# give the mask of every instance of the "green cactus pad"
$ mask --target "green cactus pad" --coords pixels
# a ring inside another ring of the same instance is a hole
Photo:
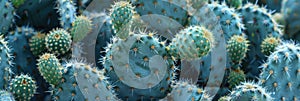
[[[246,38],[243,37],[245,36],[235,35],[227,42],[227,48],[228,54],[230,58],[233,63],[238,63],[243,59],[244,59],[248,50],[249,42]]]
[[[91,20],[84,16],[80,16],[76,17],[76,18],[72,25],[73,27],[71,29],[71,35],[73,39],[74,42],[77,42],[82,40],[92,29],[92,25]]]
[[[29,39],[29,43],[30,49],[33,54],[33,55],[38,56],[42,54],[46,49],[45,40],[46,35],[42,33],[39,33],[35,35]]]
[[[64,54],[69,51],[69,50],[71,47],[71,42],[72,42],[70,34],[66,31],[62,29],[55,29],[57,30],[53,30],[50,32],[51,33],[47,35],[45,40],[46,42],[45,41],[46,46],[49,51],[58,55]]]
[[[36,83],[30,76],[21,74],[20,76],[16,76],[15,78],[11,80],[9,91],[13,93],[13,94],[16,99],[16,100],[21,101],[30,101],[30,100],[34,95],[36,93],[36,89],[37,89]]]
[[[273,52],[274,52],[276,47],[280,44],[281,40],[278,38],[274,37],[270,36],[272,37],[268,37],[264,39],[261,45],[261,49],[262,53],[263,53],[268,56],[269,55]]]

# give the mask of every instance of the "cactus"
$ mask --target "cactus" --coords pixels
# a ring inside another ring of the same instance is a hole
[[[268,56],[273,52],[274,52],[276,47],[280,44],[281,40],[278,38],[272,37],[268,37],[264,39],[261,45],[261,49],[262,53],[263,53]]]
[[[291,42],[284,42],[276,48],[276,51],[271,54],[268,58],[267,62],[260,67],[263,68],[263,69],[260,75],[260,81],[262,84],[262,86],[266,87],[268,91],[275,92],[271,94],[275,99],[277,101],[279,100],[284,101],[295,101],[299,99],[300,99],[299,81],[299,68],[298,68],[300,57],[299,52],[300,48],[298,44],[295,44]]]
[[[9,87],[9,91],[13,93],[13,94],[16,99],[16,100],[21,101],[30,101],[30,100],[34,95],[36,93],[36,89],[37,89],[36,83],[30,76],[21,74],[22,75],[17,76],[13,79],[11,81]]]
[[[55,1],[57,0],[25,0],[24,4],[20,5],[16,10],[16,14],[17,16],[15,17],[16,23],[18,26],[28,25],[28,24],[34,28],[34,29],[44,31],[46,32],[54,28],[59,27],[59,19],[58,21],[59,15],[56,9],[54,9],[55,7]],[[18,1],[20,0],[16,0],[14,1]]]
[[[63,29],[55,29],[53,30],[46,36],[45,41],[46,46],[49,51],[54,53],[58,55],[62,55],[66,53],[70,50],[71,46],[71,41],[72,43],[71,37],[69,33]]]
[[[195,8],[193,9],[198,9],[202,7],[204,4],[208,3],[209,0],[185,0],[189,3],[187,4],[192,6],[191,7]]]
[[[57,8],[60,16],[59,21],[60,19],[60,25],[66,30],[70,29],[72,27],[72,23],[75,21],[76,17],[76,7],[73,2],[72,0],[56,0],[57,4]]]
[[[241,13],[242,17],[244,23],[246,28],[245,33],[247,35],[250,42],[249,49],[249,53],[248,51],[246,57],[244,60],[242,64],[242,69],[246,72],[247,76],[247,78],[250,78],[255,79],[259,74],[259,68],[258,68],[261,64],[266,58],[264,54],[261,52],[261,48],[260,46],[263,40],[264,39],[268,36],[276,37],[277,38],[281,37],[281,32],[279,28],[278,29],[278,24],[276,23],[267,9],[259,7],[259,6],[249,3],[238,9],[238,12]]]
[[[178,55],[179,53],[181,59],[185,59],[190,60],[199,58],[204,56],[208,54],[211,50],[213,41],[214,41],[212,33],[205,28],[200,26],[191,26],[187,28],[179,32],[181,33],[176,35],[176,36],[172,41],[171,45],[173,45],[178,52]]]
[[[122,39],[124,39],[128,37],[129,36],[129,32],[131,28],[132,21],[134,13],[135,13],[134,8],[129,2],[123,1],[119,1],[121,2],[117,2],[113,5],[111,10],[110,11],[110,16],[112,23],[112,27],[115,34]]]
[[[107,77],[104,76],[104,71],[102,70],[100,71],[96,69],[98,68],[93,68],[85,63],[81,61],[80,62],[76,61],[73,61],[69,63],[66,65],[74,67],[75,69],[75,73],[78,74],[75,77],[77,81],[77,84],[79,88],[83,93],[84,91],[83,95],[87,98],[85,99],[93,100],[108,101],[116,101],[119,99],[114,95],[114,91],[112,89],[112,84],[111,86],[107,80]]]
[[[239,69],[235,70],[231,70],[229,76],[228,77],[228,81],[227,81],[229,84],[229,88],[233,88],[238,85],[242,82],[244,82],[246,80],[245,75],[243,71]]]
[[[284,38],[288,39],[292,39],[298,41],[300,40],[299,31],[300,33],[300,28],[299,24],[300,22],[300,18],[299,16],[300,12],[299,8],[300,2],[299,0],[284,0],[282,6],[283,4],[282,10],[283,18],[285,22],[284,37]]]
[[[87,100],[84,96],[82,91],[79,89],[77,79],[76,81],[75,75],[77,75],[75,71],[75,67],[70,66],[65,64],[63,64],[64,68],[64,72],[63,72],[61,81],[55,88],[51,88],[54,90],[53,91],[52,97],[54,101],[83,101]]]
[[[0,16],[0,33],[5,34],[6,34],[6,33],[12,25],[12,23],[14,19],[14,10],[15,10],[11,3],[12,2],[10,2],[7,0],[1,0],[0,3],[0,9],[1,7]]]
[[[187,82],[182,81],[178,81],[173,85],[172,86],[172,92],[165,98],[159,101],[211,101],[211,98],[209,96],[203,89],[199,88],[195,85],[191,84]]]
[[[91,32],[92,27],[91,20],[88,18],[84,16],[77,16],[75,20],[72,25],[71,31],[71,35],[74,42],[76,42],[80,41],[90,32]]]
[[[179,23],[184,26],[187,25],[188,21],[188,16],[190,11],[189,7],[185,6],[187,5],[187,1],[186,3],[185,0],[130,0],[135,7],[136,10],[138,14],[142,15],[141,16],[149,14],[154,14],[163,15],[175,20]]]
[[[5,89],[8,85],[8,83],[10,80],[12,73],[11,68],[13,65],[13,57],[11,51],[11,49],[7,42],[7,41],[4,40],[3,36],[0,36],[0,59],[1,57],[0,64],[0,71],[1,69],[0,78],[0,87],[1,89]]]
[[[10,92],[3,90],[1,90],[0,93],[0,101],[15,101],[14,97],[13,96]]]
[[[228,96],[224,96],[220,98],[219,97],[218,101],[230,101],[230,97]]]
[[[35,55],[37,57],[46,51],[45,39],[46,35],[42,33],[38,32],[37,34],[33,36],[29,39],[29,43],[30,49],[33,55]]]
[[[244,36],[243,36],[236,35],[232,36],[230,40],[227,43],[227,49],[230,60],[231,58],[232,65],[235,65],[231,67],[234,69],[236,69],[239,64],[240,64],[242,59],[244,59],[248,50],[248,46],[249,46],[248,42],[250,42],[245,38],[244,37]]]
[[[14,7],[18,8],[20,5],[25,4],[23,3],[27,0],[11,0],[12,3]]]
[[[231,93],[229,96],[230,100],[233,101],[271,101],[274,99],[271,96],[271,95],[266,89],[255,83],[251,82],[243,82],[242,84],[237,86]]]
[[[172,75],[174,67],[173,60],[172,60],[163,43],[159,43],[158,39],[152,36],[152,34],[146,35],[142,35],[145,33],[139,32],[142,34],[133,34],[129,36],[126,40],[124,40],[117,38],[113,38],[113,44],[109,44],[106,50],[106,56],[102,60],[106,71],[105,75],[109,77],[109,82],[115,86],[114,88],[120,99],[125,100],[135,101],[140,100],[157,100],[166,96],[169,91],[169,86],[173,77]],[[145,78],[150,78],[146,82],[140,82]],[[153,85],[152,81],[156,81],[159,80],[158,84]],[[140,81],[138,84],[126,85],[133,82],[137,82]],[[128,56],[128,50],[129,52],[129,57],[124,59],[124,55]],[[141,79],[136,81],[128,81],[133,79],[131,78],[135,78],[132,80]],[[157,59],[151,58],[159,56],[161,57]],[[119,54],[124,51],[124,54]],[[130,45],[130,42],[134,42]],[[152,69],[156,67],[160,68]],[[122,72],[121,74],[116,72]],[[134,88],[138,86],[140,88]],[[120,69],[125,69],[121,71]],[[152,66],[157,65],[159,66]],[[131,69],[127,68],[130,67]],[[151,76],[152,78],[148,77]]]
[[[242,6],[243,0],[226,0],[226,3],[231,7],[233,7],[238,8]]]
[[[49,83],[53,85],[57,85],[60,81],[62,77],[62,70],[63,68],[59,62],[59,60],[52,54],[46,53],[42,55],[41,55],[38,61],[38,67],[39,71],[45,80]]]

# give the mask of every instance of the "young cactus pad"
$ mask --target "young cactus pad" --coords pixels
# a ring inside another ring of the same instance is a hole
[[[69,33],[63,29],[55,29],[51,31],[50,34],[47,35],[45,40],[46,42],[45,41],[46,46],[49,51],[54,53],[58,55],[60,55],[64,54],[69,51],[69,50],[71,47],[71,41],[72,43],[71,37]]]
[[[261,45],[261,49],[262,53],[263,53],[268,56],[275,51],[275,48],[280,44],[281,40],[279,38],[273,37],[268,37],[264,39]]]
[[[71,35],[74,42],[76,42],[81,41],[90,31],[91,33],[92,28],[92,24],[90,19],[84,16],[77,16],[75,20],[72,25],[71,31]]]
[[[21,101],[30,101],[30,100],[34,95],[36,93],[36,89],[37,89],[36,83],[30,76],[21,74],[22,75],[17,76],[13,79],[11,81],[9,87],[9,91],[13,93],[13,94],[16,99],[16,100]]]
[[[186,60],[196,59],[204,56],[208,54],[211,50],[213,42],[214,41],[212,33],[205,28],[204,27],[196,26],[191,26],[189,27],[184,29],[180,31],[180,34],[177,34],[175,38],[171,41],[173,42],[170,44],[175,46],[181,59],[188,59]]]

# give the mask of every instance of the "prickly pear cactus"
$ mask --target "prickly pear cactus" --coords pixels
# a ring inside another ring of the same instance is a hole
[[[271,37],[266,37],[263,41],[261,45],[261,49],[262,53],[263,53],[267,56],[268,56],[275,51],[275,48],[280,44],[281,40],[279,38]]]
[[[231,93],[229,96],[230,97],[230,101],[271,101],[274,99],[271,97],[271,93],[270,93],[264,88],[259,85],[252,82],[243,82],[242,84],[237,86]]]
[[[226,0],[226,3],[231,7],[239,8],[240,7],[243,5],[243,0]]]
[[[34,95],[36,93],[36,89],[37,89],[36,83],[30,76],[21,74],[22,75],[17,76],[13,79],[11,81],[9,87],[9,91],[12,92],[16,100],[21,101],[30,101],[30,100]]]
[[[55,55],[47,53],[44,53],[46,54],[41,55],[39,59],[37,64],[38,66],[39,71],[45,80],[49,83],[53,85],[57,85],[60,81],[62,77],[62,70],[63,68],[59,62],[59,61],[56,57]]]
[[[71,46],[71,42],[72,42],[71,36],[66,30],[62,29],[55,29],[53,30],[46,36],[45,41],[46,47],[49,51],[58,55],[62,55],[66,53],[70,50]]]
[[[6,33],[12,25],[12,23],[14,19],[14,10],[15,10],[10,1],[6,0],[1,0],[0,3],[0,10],[1,8],[0,13],[0,33],[5,34],[6,34]]]
[[[84,97],[83,93],[78,86],[78,83],[75,77],[77,74],[75,72],[75,67],[74,67],[71,65],[66,65],[69,63],[65,64],[64,63],[64,68],[62,78],[60,83],[56,86],[53,89],[52,99],[55,101],[83,101],[88,100]]]
[[[155,38],[151,32],[148,36],[142,32],[138,34],[133,34],[128,37],[128,39],[124,40],[117,38],[113,38],[113,43],[108,45],[106,49],[106,56],[102,60],[106,71],[105,75],[109,77],[110,84],[115,85],[114,88],[119,98],[123,100],[137,101],[142,100],[157,100],[165,97],[170,91],[169,87],[173,76],[174,66],[173,61],[168,53],[164,44],[159,42],[157,38]],[[138,83],[132,83],[136,81]]]
[[[159,101],[209,101],[212,99],[209,96],[203,89],[199,88],[195,85],[191,84],[187,82],[181,81],[176,81],[174,85],[172,85],[172,92],[165,98]]]
[[[37,34],[33,36],[29,39],[29,43],[30,49],[34,56],[35,55],[37,57],[46,51],[45,39],[46,35],[42,33],[38,32]]]
[[[206,55],[211,51],[213,40],[214,42],[213,36],[211,32],[205,28],[200,26],[191,26],[187,28],[180,31],[180,34],[177,34],[175,38],[172,41],[171,46],[174,46],[175,48],[178,52],[180,59],[184,59],[188,60],[197,59]]]
[[[80,15],[82,16],[77,16],[75,20],[72,25],[71,31],[70,33],[74,42],[76,42],[80,41],[90,32],[91,32],[92,27],[91,20],[85,16]]]
[[[123,1],[119,1],[121,2],[117,2],[113,5],[111,10],[109,11],[111,12],[110,15],[112,23],[112,27],[115,34],[122,39],[124,39],[128,37],[129,35],[129,31],[130,31],[134,13],[135,13],[134,8],[129,2]]]
[[[10,92],[2,90],[0,92],[0,101],[15,101],[14,97],[13,96]]]
[[[242,7],[238,9],[238,11],[242,16],[242,18],[246,28],[245,33],[248,37],[248,39],[250,42],[249,49],[249,53],[248,51],[246,57],[244,60],[242,64],[242,68],[245,72],[247,74],[247,78],[250,78],[255,79],[259,74],[259,68],[258,68],[261,64],[266,58],[266,56],[262,53],[261,48],[261,44],[263,40],[264,39],[268,36],[276,37],[277,38],[281,37],[281,32],[278,27],[278,24],[274,20],[272,17],[270,12],[266,9],[250,3],[249,3],[247,4],[246,4]]]
[[[294,101],[300,99],[300,90],[298,89],[299,83],[300,85],[299,79],[300,81],[299,76],[300,72],[298,67],[300,58],[299,52],[300,48],[298,44],[295,44],[291,42],[284,42],[284,43],[276,48],[276,51],[271,54],[268,58],[267,62],[260,67],[263,68],[263,69],[260,75],[260,81],[262,84],[262,86],[266,87],[268,91],[273,92],[272,95],[275,99],[275,100],[290,101]]]
[[[76,17],[76,7],[72,0],[56,0],[57,4],[57,8],[60,16],[59,21],[60,19],[60,25],[66,30],[70,29],[72,27],[72,23],[75,21]]]
[[[248,46],[249,46],[248,42],[250,42],[245,38],[243,37],[245,36],[235,35],[231,37],[231,38],[227,43],[227,48],[228,54],[233,66],[232,67],[233,69],[237,69],[239,64],[240,64],[242,59],[244,59],[248,50]]]
[[[113,86],[109,84],[110,83],[106,80],[108,79],[105,75],[104,77],[104,72],[102,69],[101,71],[99,70],[95,67],[93,68],[85,63],[81,61],[82,62],[77,61],[73,61],[69,63],[66,65],[74,67],[75,69],[75,73],[77,74],[75,77],[77,81],[77,84],[81,91],[85,93],[82,94],[86,97],[86,99],[92,100],[103,101],[117,101],[118,99],[114,93],[114,92],[112,89]]]
[[[10,80],[12,73],[11,68],[13,65],[13,57],[11,51],[11,49],[7,42],[7,41],[4,40],[3,36],[0,36],[0,59],[1,57],[0,64],[0,89],[4,89],[7,88],[8,84],[8,83]]]

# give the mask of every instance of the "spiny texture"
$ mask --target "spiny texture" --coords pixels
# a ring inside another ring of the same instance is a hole
[[[207,93],[206,95],[206,93],[203,89],[199,88],[195,85],[191,84],[187,82],[181,81],[176,81],[174,85],[172,85],[172,92],[165,98],[159,101],[211,101],[211,99]]]
[[[130,3],[125,1],[121,1],[117,2],[113,5],[111,10],[109,11],[111,12],[110,15],[112,23],[112,27],[117,36],[123,39],[127,38],[129,36],[129,32],[131,28],[131,25],[133,20],[133,16],[135,12],[134,9]]]
[[[106,71],[105,75],[109,77],[109,82],[115,86],[114,88],[120,99],[127,101],[153,100],[157,100],[165,97],[170,91],[170,84],[173,77],[174,65],[170,55],[166,50],[166,46],[158,41],[159,40],[153,36],[153,34],[146,35],[141,32],[138,34],[132,34],[125,40],[120,39],[115,37],[112,44],[109,44],[106,50],[106,56],[102,60]],[[156,80],[158,82],[152,82]],[[133,84],[133,82],[137,82]]]
[[[24,4],[25,0],[11,0],[12,3],[14,7],[18,8],[20,5]]]
[[[46,35],[42,33],[38,32],[40,33],[38,33],[30,38],[29,41],[29,43],[30,49],[34,56],[35,55],[37,57],[42,54],[42,53],[46,51],[45,39]]]
[[[10,92],[2,90],[0,92],[0,101],[15,101],[14,97],[13,96]]]
[[[244,36],[235,35],[233,36],[232,36],[230,40],[227,43],[227,49],[229,57],[230,58],[232,63],[234,64],[232,65],[240,64],[241,60],[245,58],[246,54],[247,53],[249,44],[248,43],[249,41],[245,38],[244,37]],[[238,67],[232,67],[236,69]]]
[[[300,41],[300,35],[299,37],[300,28],[300,24],[299,26],[300,20],[300,16],[299,18],[300,12],[300,8],[299,10],[300,2],[299,0],[284,0],[282,5],[283,5],[282,9],[283,17],[285,21],[285,27],[284,32],[285,30],[284,37],[284,38],[289,39],[293,39],[299,41]]]
[[[22,75],[17,76],[13,79],[11,80],[10,84],[9,91],[12,92],[16,100],[21,101],[30,101],[30,100],[34,95],[36,93],[36,89],[37,89],[36,83],[30,76],[21,74]]]
[[[205,4],[207,4],[209,0],[186,0],[187,3],[188,1],[188,5],[189,5],[195,9],[199,9],[200,8]]]
[[[52,29],[52,28],[59,27],[59,19],[58,21],[59,15],[56,9],[54,9],[56,4],[55,1],[57,0],[25,0],[24,4],[20,5],[19,6],[16,10],[17,17],[15,18],[16,22],[16,25],[21,26],[26,25],[30,24],[29,25],[33,27],[37,30],[48,31]]]
[[[8,81],[9,83],[12,73],[11,68],[13,65],[13,57],[12,55],[10,45],[9,47],[7,41],[4,40],[3,36],[0,36],[0,89],[6,89],[7,85],[8,87]]]
[[[96,101],[116,101],[119,99],[114,95],[114,91],[112,89],[112,84],[111,86],[107,80],[107,77],[104,76],[104,71],[100,70],[102,71],[97,70],[97,68],[93,68],[85,63],[81,61],[80,62],[76,61],[73,61],[69,63],[68,62],[67,66],[73,66],[71,67],[75,68],[75,73],[77,74],[75,77],[78,83],[77,83],[79,88],[83,93],[84,91],[83,95],[87,98],[85,99]]]
[[[53,85],[57,85],[60,81],[62,77],[62,70],[63,68],[59,62],[59,61],[56,57],[55,55],[47,53],[46,53],[42,55],[41,55],[39,60],[38,61],[38,65],[37,63],[39,71],[45,80],[49,83]]]
[[[1,8],[0,13],[0,33],[5,34],[9,29],[11,25],[12,27],[12,21],[13,23],[14,16],[13,11],[14,13],[14,8],[11,3],[12,2],[10,2],[7,0],[1,0],[0,3],[0,10]]]
[[[243,0],[226,0],[226,3],[231,7],[239,8],[240,7],[243,5]]]
[[[64,71],[62,76],[63,76],[59,85],[55,86],[55,88],[53,88],[53,93],[52,97],[54,101],[83,101],[88,100],[84,97],[83,93],[78,86],[78,83],[75,77],[77,74],[75,72],[75,67],[70,66],[66,65],[64,65]]]
[[[263,68],[262,72],[260,75],[260,81],[264,87],[266,87],[268,91],[275,92],[271,95],[275,98],[276,101],[282,100],[283,101],[296,101],[300,99],[300,88],[299,90],[300,80],[299,76],[300,74],[300,70],[299,66],[300,60],[300,46],[291,42],[284,42],[284,43],[276,48],[276,51],[271,54],[268,58],[267,62],[260,67]]]
[[[180,57],[180,59],[184,59],[189,60],[200,58],[208,54],[211,50],[213,41],[214,41],[212,33],[205,28],[204,27],[196,26],[191,26],[189,27],[184,29],[179,32],[172,41],[171,45],[173,45],[176,49],[177,50]]]
[[[264,88],[259,85],[252,82],[243,82],[242,84],[237,86],[231,93],[229,96],[230,97],[230,101],[271,101],[274,99],[270,96],[272,95]]]
[[[271,37],[266,37],[263,41],[261,45],[261,49],[262,53],[263,53],[267,56],[268,56],[275,51],[275,48],[280,44],[281,40],[279,38]]]
[[[230,97],[228,96],[224,96],[220,98],[219,97],[218,101],[230,101]]]
[[[271,14],[266,9],[250,3],[249,3],[238,9],[238,12],[241,13],[242,17],[244,23],[246,28],[245,33],[247,35],[250,42],[249,48],[249,52],[247,52],[246,58],[243,60],[245,60],[242,64],[243,68],[242,69],[246,71],[247,77],[255,79],[259,74],[259,70],[258,68],[261,64],[266,58],[264,54],[261,52],[261,48],[260,46],[263,40],[264,39],[268,36],[276,37],[277,38],[281,37],[281,32],[278,27],[278,24],[272,18]]]
[[[50,34],[47,35],[45,40],[46,42],[45,41],[46,46],[49,51],[58,55],[62,55],[69,51],[69,50],[71,47],[71,42],[72,42],[70,34],[65,30],[63,29],[55,29],[51,31]]]
[[[233,88],[238,85],[242,82],[244,82],[246,80],[245,75],[243,71],[239,69],[235,70],[231,70],[229,76],[228,77],[228,81],[227,81],[229,84],[229,88]]]
[[[88,18],[84,16],[77,16],[74,22],[72,23],[71,34],[73,41],[76,42],[81,41],[90,31],[91,33],[92,27],[91,20]]]
[[[66,30],[70,29],[72,27],[72,23],[75,21],[76,17],[76,8],[72,0],[56,0],[57,4],[57,8],[60,16],[60,25]]]
[[[189,12],[189,8],[187,5],[186,7],[187,3],[185,0],[130,0],[132,3],[136,8],[137,13],[141,15],[141,16],[151,14],[157,14],[162,16],[166,16],[177,21],[179,23],[184,26],[185,25],[187,25]]]

